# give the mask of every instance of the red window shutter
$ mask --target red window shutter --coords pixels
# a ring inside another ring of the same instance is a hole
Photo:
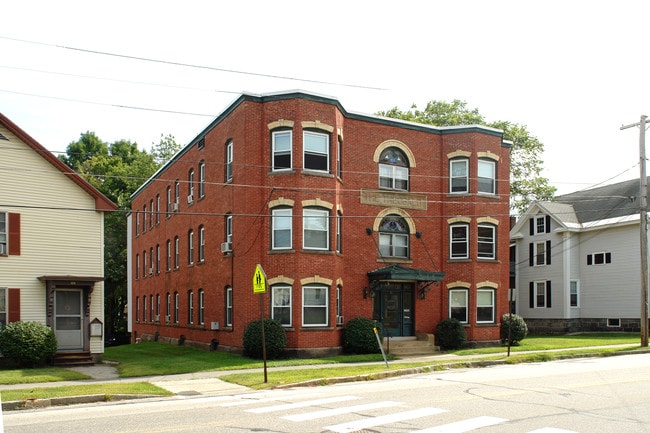
[[[20,222],[20,214],[16,213],[9,213],[8,216],[8,255],[21,255]]]
[[[7,313],[7,323],[20,321],[20,289],[14,288],[9,288],[7,296],[8,296],[7,302],[8,306]]]

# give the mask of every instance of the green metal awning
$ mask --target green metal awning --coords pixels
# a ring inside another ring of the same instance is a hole
[[[367,274],[371,285],[375,285],[380,282],[385,281],[414,281],[418,282],[420,286],[427,286],[434,282],[442,281],[445,274],[444,272],[433,272],[424,270],[407,268],[397,264],[394,264],[368,272]]]

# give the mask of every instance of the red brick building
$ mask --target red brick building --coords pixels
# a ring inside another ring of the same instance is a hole
[[[499,130],[478,126],[439,128],[346,111],[337,100],[300,91],[265,95],[242,95],[134,194],[130,224],[130,324],[135,338],[203,345],[217,344],[225,350],[239,350],[246,324],[260,318],[261,312],[286,326],[289,351],[323,353],[339,351],[345,322],[358,316],[376,318],[386,335],[404,337],[433,333],[438,321],[451,316],[465,323],[469,341],[499,340],[499,319],[506,310],[509,275],[509,146]],[[265,294],[253,293],[253,277],[258,263],[265,272],[268,289]]]

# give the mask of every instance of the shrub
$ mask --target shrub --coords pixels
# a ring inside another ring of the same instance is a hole
[[[502,343],[506,344],[508,340],[509,326],[510,323],[510,345],[516,345],[527,336],[528,331],[527,326],[524,320],[521,316],[514,314],[511,315],[507,313],[502,316],[500,335]]]
[[[343,342],[343,349],[345,353],[352,354],[361,354],[378,353],[380,350],[377,338],[374,333],[374,329],[376,325],[375,321],[362,317],[357,317],[348,321],[344,329]],[[378,329],[379,340],[382,340],[381,331]]]
[[[52,329],[38,322],[12,322],[3,327],[0,331],[0,352],[5,357],[23,367],[35,367],[51,360],[57,350],[57,343],[55,335]]]
[[[444,350],[450,350],[457,349],[463,346],[467,339],[467,335],[464,328],[463,324],[455,318],[448,318],[439,322],[436,328],[435,333],[437,344]]]
[[[283,353],[287,342],[285,329],[279,322],[265,317],[264,322],[264,337],[266,353],[266,358],[269,359],[279,358]],[[253,358],[259,359],[263,358],[262,343],[262,319],[248,323],[245,329],[243,339],[244,352],[246,356]]]

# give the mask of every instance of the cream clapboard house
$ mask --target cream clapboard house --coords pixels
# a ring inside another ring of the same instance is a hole
[[[54,328],[60,353],[76,354],[96,361],[102,357],[103,349],[104,294],[103,289],[104,263],[104,213],[117,209],[114,204],[0,112],[0,325],[16,321],[36,321]]]

